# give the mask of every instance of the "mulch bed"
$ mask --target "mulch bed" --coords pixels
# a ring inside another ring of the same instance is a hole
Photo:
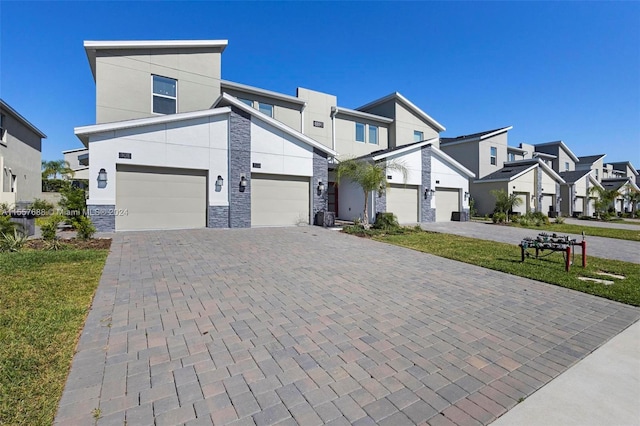
[[[73,238],[69,239],[58,239],[63,248],[74,249],[109,249],[112,241],[110,238],[103,238],[84,240]],[[38,250],[45,250],[50,248],[50,243],[41,239],[34,239],[26,242],[23,247]]]

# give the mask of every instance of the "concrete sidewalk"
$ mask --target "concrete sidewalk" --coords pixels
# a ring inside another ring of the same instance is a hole
[[[494,422],[491,426],[534,426],[538,425],[553,426],[597,426],[602,425],[635,426],[640,425],[640,337],[640,322],[637,322],[523,401]]]

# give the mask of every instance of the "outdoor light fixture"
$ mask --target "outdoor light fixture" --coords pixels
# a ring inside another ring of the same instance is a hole
[[[97,177],[98,184],[98,188],[105,188],[107,184],[107,173],[105,169],[101,168],[98,174],[98,179]]]
[[[562,197],[558,197],[558,202],[561,202],[562,201]]]
[[[325,190],[325,186],[323,182],[321,181],[319,181],[318,184],[317,189],[319,193],[321,193]]]
[[[216,186],[221,187],[222,187],[224,179],[223,181],[223,179],[221,175],[218,175],[217,178],[216,182]]]
[[[431,188],[425,190],[425,197],[426,199],[429,195],[433,195],[435,192],[435,190]]]
[[[241,176],[240,183],[240,187],[244,188],[246,187],[248,182],[245,176]]]
[[[466,192],[465,190],[464,196],[465,200],[469,198],[469,192]]]

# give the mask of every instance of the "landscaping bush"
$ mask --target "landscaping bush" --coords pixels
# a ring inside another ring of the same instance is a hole
[[[561,216],[557,216],[555,219],[555,223],[558,224],[564,224],[565,222],[565,218]]]
[[[0,233],[7,234],[11,233],[15,230],[16,226],[16,224],[9,219],[12,218],[8,215],[0,214]]]
[[[13,233],[0,233],[0,252],[17,252],[23,247],[27,240],[28,236],[14,228]]]
[[[36,198],[31,205],[27,209],[33,211],[36,216],[45,216],[49,215],[53,213],[54,205],[48,201]]]
[[[500,212],[495,212],[492,217],[493,224],[494,223],[503,223],[506,221],[507,217],[506,213]]]
[[[90,239],[96,231],[96,229],[92,222],[88,217],[84,216],[80,216],[76,218],[74,223],[74,227],[77,232],[77,238],[84,240]]]
[[[85,190],[68,185],[60,190],[61,196],[60,205],[63,209],[65,215],[68,219],[70,224],[75,228],[74,224],[78,217],[82,217],[86,211],[86,194]]]
[[[39,220],[42,237],[45,241],[53,242],[56,238],[56,232],[59,224],[65,221],[65,217],[59,214],[54,214],[45,219]]]
[[[387,212],[381,212],[376,214],[376,218],[373,227],[374,229],[389,230],[396,229],[400,226],[398,222],[397,218],[393,213]]]

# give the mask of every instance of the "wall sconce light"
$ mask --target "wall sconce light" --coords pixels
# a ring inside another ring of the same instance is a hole
[[[435,194],[435,190],[431,188],[427,189],[425,189],[425,199],[428,198],[429,195],[433,196]]]
[[[108,178],[107,177],[107,173],[105,169],[101,168],[98,174],[98,179],[97,177],[98,184],[98,188],[105,188],[107,185]]]
[[[239,181],[240,191],[243,192],[244,192],[246,187],[247,187],[248,182],[245,176],[241,176],[240,183]]]
[[[325,190],[325,186],[323,182],[321,181],[318,182],[317,190],[320,195]]]
[[[469,192],[465,191],[464,195],[464,199],[467,200],[469,197]]]
[[[224,181],[221,175],[218,175],[217,178],[215,185],[218,187],[222,187]]]
[[[562,201],[562,197],[558,197],[557,201],[560,202]]]

